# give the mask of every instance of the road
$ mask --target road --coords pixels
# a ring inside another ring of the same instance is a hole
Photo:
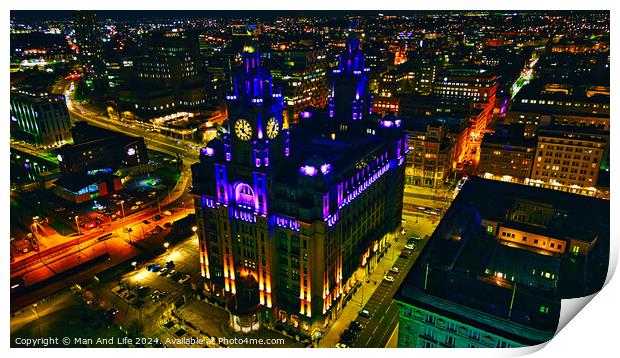
[[[197,161],[199,156],[199,150],[195,149],[196,143],[183,140],[174,140],[159,133],[147,130],[150,129],[150,125],[138,121],[118,120],[111,119],[93,111],[89,108],[79,103],[73,99],[74,92],[71,89],[71,84],[76,82],[72,80],[62,79],[54,85],[53,92],[57,94],[69,95],[69,99],[67,103],[68,110],[72,118],[86,121],[90,124],[137,137],[143,137],[148,148],[172,155],[180,155],[184,161],[190,164]]]
[[[399,256],[393,266],[399,268],[399,273],[388,272],[384,273],[394,278],[394,282],[389,282],[383,278],[378,283],[378,288],[363,308],[371,313],[370,318],[360,316],[355,320],[366,326],[364,328],[352,345],[352,347],[359,348],[385,348],[390,338],[398,325],[398,307],[393,301],[393,296],[416,259],[425,242],[421,242],[412,253],[406,258]]]

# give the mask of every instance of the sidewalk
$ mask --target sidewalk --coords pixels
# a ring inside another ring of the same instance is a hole
[[[395,262],[406,243],[405,237],[399,236],[398,241],[394,242],[383,257],[375,267],[373,271],[368,278],[366,278],[359,289],[347,303],[337,320],[333,321],[328,330],[319,343],[319,348],[333,348],[340,339],[340,337],[351,321],[354,321],[357,317],[359,312],[373,295],[385,275]]]

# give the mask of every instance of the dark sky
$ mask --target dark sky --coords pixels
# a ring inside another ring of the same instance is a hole
[[[272,18],[282,16],[342,16],[346,14],[361,15],[375,15],[380,12],[385,14],[398,13],[403,13],[396,11],[371,11],[349,10],[340,11],[336,10],[329,10],[325,11],[317,10],[210,10],[175,10],[171,11],[165,10],[158,11],[154,10],[122,10],[118,11],[106,10],[97,10],[97,17],[101,19],[108,18],[130,20],[148,18],[230,18],[253,17]],[[72,11],[66,10],[15,10],[11,12],[11,16],[19,20],[54,19],[69,19],[72,15]]]
[[[256,17],[264,18],[268,19],[283,16],[291,17],[300,16],[305,16],[314,17],[318,16],[329,17],[341,17],[345,15],[377,15],[379,12],[387,15],[412,15],[431,12],[436,13],[445,11],[420,11],[386,10],[335,10],[330,10],[97,10],[97,15],[98,19],[131,20],[152,18],[155,19],[165,19],[220,18],[233,18]],[[20,21],[67,19],[72,17],[72,10],[11,10],[11,16]],[[530,12],[546,13],[544,14],[553,13],[582,12],[582,11],[548,11],[542,10]],[[508,13],[514,12],[511,10],[488,10],[489,12]],[[585,11],[593,13],[599,11]],[[522,13],[525,11],[513,11]]]

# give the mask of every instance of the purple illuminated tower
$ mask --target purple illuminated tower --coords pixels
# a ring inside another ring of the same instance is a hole
[[[331,94],[328,103],[328,109],[331,117],[337,116],[338,118],[352,120],[352,121],[361,120],[370,113],[372,100],[371,94],[368,89],[367,78],[369,68],[365,67],[365,62],[366,58],[361,48],[361,42],[359,34],[355,32],[351,32],[346,42],[346,48],[343,53],[339,55],[339,62],[337,67],[332,70],[330,85]]]

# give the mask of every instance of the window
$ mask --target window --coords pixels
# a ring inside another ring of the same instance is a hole
[[[425,327],[424,333],[423,333],[425,337],[427,337],[431,339],[434,339],[434,333],[433,329],[429,327]]]
[[[455,338],[451,336],[447,335],[446,337],[445,344],[453,347],[455,344]]]
[[[457,330],[457,327],[455,323],[451,322],[448,322],[447,326],[447,330],[454,332],[458,331]]]
[[[431,324],[435,324],[435,317],[429,314],[427,314],[426,317],[425,321]]]
[[[476,340],[480,340],[480,332],[472,330],[470,330],[469,333],[469,337]]]
[[[488,227],[487,225],[487,233],[492,234],[493,234],[493,226],[489,225]]]
[[[540,313],[542,313],[547,314],[549,310],[549,307],[544,306],[540,306],[540,310],[539,308]]]
[[[502,340],[498,340],[497,344],[497,348],[510,348],[510,344],[507,342]]]

